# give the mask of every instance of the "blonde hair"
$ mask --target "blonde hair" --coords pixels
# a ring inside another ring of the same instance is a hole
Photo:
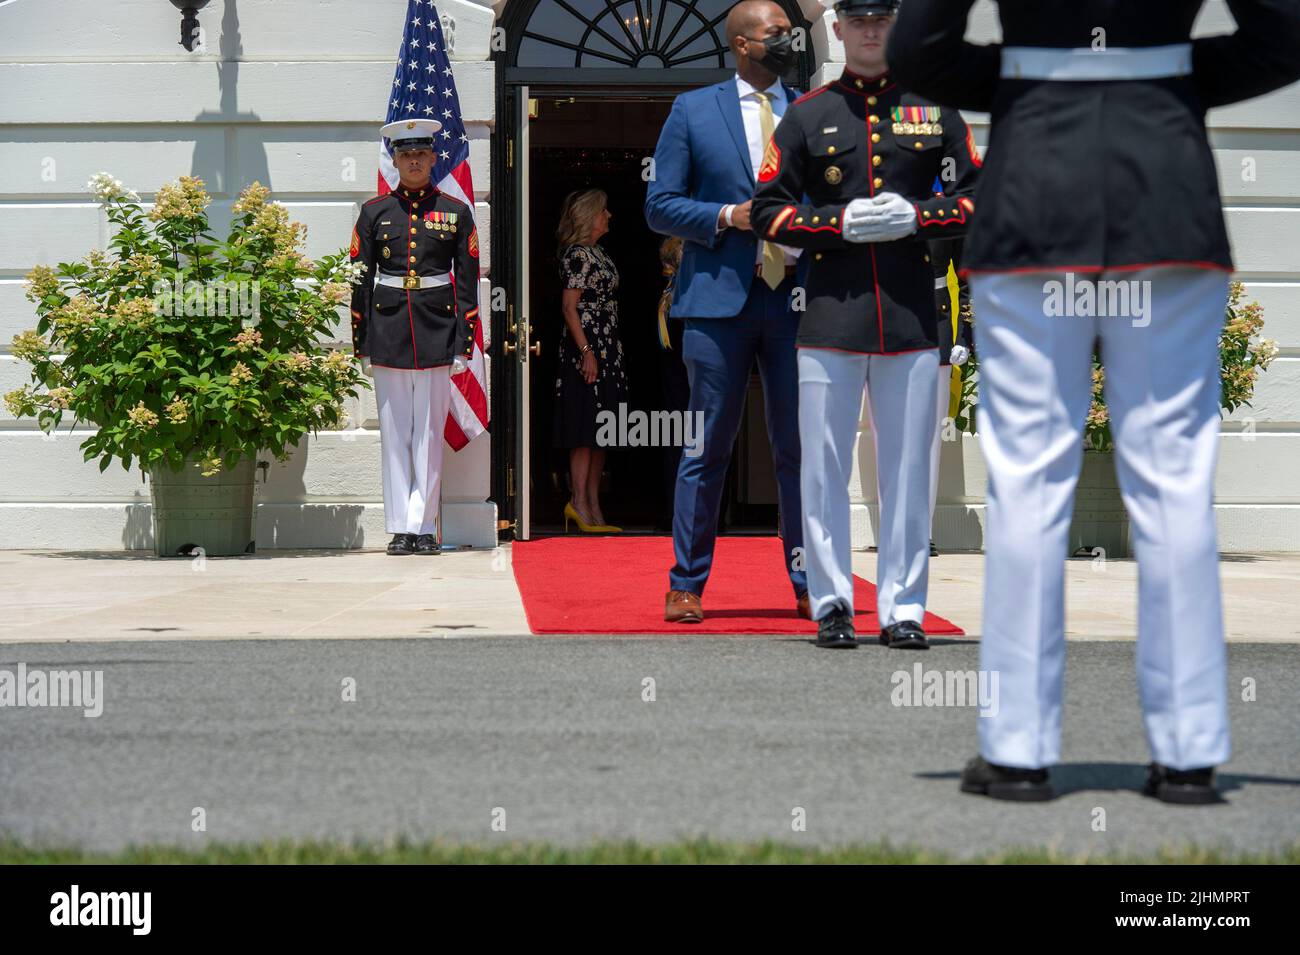
[[[565,248],[573,244],[588,245],[595,218],[607,205],[608,197],[604,190],[597,188],[589,188],[570,192],[564,200],[556,233],[558,244],[558,251],[561,255]]]

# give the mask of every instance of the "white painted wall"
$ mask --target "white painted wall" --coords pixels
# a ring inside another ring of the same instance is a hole
[[[180,13],[163,0],[15,0],[0,12],[0,392],[21,385],[27,372],[7,354],[11,336],[35,324],[20,281],[32,265],[76,258],[106,241],[106,222],[83,189],[90,174],[107,169],[145,196],[180,174],[199,174],[216,198],[212,211],[219,227],[234,195],[253,178],[269,184],[307,226],[310,255],[344,245],[359,203],[374,192],[377,124],[382,121],[406,0],[214,0],[201,14],[206,51],[188,55],[178,44]],[[1225,423],[1217,486],[1223,550],[1300,550],[1300,340],[1300,89],[1294,88],[1209,115],[1239,276],[1266,310],[1266,335],[1279,340],[1283,353],[1261,380],[1253,407]],[[112,548],[149,546],[148,489],[138,473],[82,464],[77,433],[46,437],[0,409],[0,547]],[[264,546],[373,546],[384,542],[374,401],[368,396],[354,406],[352,428],[311,437],[288,465],[274,464],[260,494],[259,542]],[[489,30],[507,1],[444,0],[438,6],[453,41],[452,64],[469,133],[480,232],[491,235],[489,137],[494,129],[493,65],[487,60]],[[488,503],[490,464],[485,438],[459,454],[447,453],[445,539],[485,546],[495,541],[495,508]],[[969,438],[945,448],[936,537],[943,547],[977,547],[985,478],[976,442]],[[873,453],[868,432],[862,438],[853,492],[856,546],[872,545]],[[821,67],[816,83],[838,76],[843,57],[827,16],[814,21],[813,47]],[[1200,33],[1225,32],[1232,22],[1222,0],[1210,0],[1197,26]],[[971,36],[983,42],[997,37],[995,8],[985,0],[976,9]],[[1239,170],[1244,157],[1256,159],[1257,180],[1243,183]],[[1255,435],[1232,434],[1246,415],[1254,418]],[[987,119],[972,115],[978,141],[985,142]],[[800,0],[810,19],[821,9],[816,0]],[[490,268],[490,242],[482,243],[484,272]],[[355,179],[344,178],[347,162],[355,161]],[[54,179],[42,174],[54,160]]]
[[[23,297],[22,277],[34,264],[72,260],[107,242],[107,221],[83,189],[91,173],[107,169],[148,200],[160,185],[185,173],[201,176],[213,196],[212,223],[224,235],[233,196],[254,179],[268,185],[308,229],[308,255],[318,255],[346,245],[360,204],[375,192],[378,143],[407,5],[406,0],[215,0],[200,14],[205,50],[190,55],[178,45],[181,13],[163,0],[19,0],[0,8],[0,286],[0,393],[27,382],[29,369],[9,355],[11,336],[36,324],[31,306]],[[82,463],[81,432],[44,436],[29,418],[17,422],[0,406],[0,547],[130,548],[151,546],[149,491],[139,472]],[[372,391],[351,404],[349,429],[308,438],[286,465],[274,462],[258,491],[260,547],[384,545],[378,432]],[[477,220],[485,239],[491,230],[489,143],[494,117],[494,72],[487,59],[492,10],[468,0],[443,0],[440,5],[471,149]],[[496,539],[496,508],[489,502],[489,442],[485,435],[458,454],[445,450],[444,541],[492,547]],[[337,341],[351,345],[345,312],[336,329]],[[483,272],[490,270],[490,241],[481,244]],[[488,280],[479,289],[486,308]]]

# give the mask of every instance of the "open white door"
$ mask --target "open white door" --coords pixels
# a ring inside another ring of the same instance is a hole
[[[514,194],[518,205],[518,216],[513,245],[516,266],[514,273],[517,282],[512,311],[508,316],[506,341],[503,346],[506,356],[514,360],[516,395],[513,476],[515,539],[529,541],[531,520],[530,397],[530,357],[540,354],[540,341],[533,345],[531,338],[529,287],[530,281],[530,172],[529,167],[530,121],[533,105],[527,85],[519,88],[513,120],[516,132],[513,149]]]

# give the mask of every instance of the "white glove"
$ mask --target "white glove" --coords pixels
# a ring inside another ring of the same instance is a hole
[[[456,355],[453,360],[450,374],[453,376],[459,375],[468,370],[468,363],[462,355]]]
[[[844,232],[846,240],[856,242],[876,242],[893,241],[910,235],[918,229],[916,210],[912,203],[896,193],[885,192],[865,200],[853,200],[845,210],[845,227]],[[849,209],[859,202],[865,203],[850,216]]]
[[[865,228],[874,208],[872,201],[868,198],[855,198],[849,202],[844,211],[843,217],[842,230],[846,240],[856,242],[867,241],[862,238],[856,238]]]
[[[957,343],[952,348],[950,352],[950,363],[954,366],[961,366],[968,360],[969,353],[966,347]]]
[[[373,373],[371,363],[369,357],[361,356],[360,361],[362,374],[373,379]]]

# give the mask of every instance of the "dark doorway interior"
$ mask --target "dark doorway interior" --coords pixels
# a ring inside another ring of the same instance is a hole
[[[550,98],[538,93],[538,115],[530,122],[531,261],[528,265],[533,341],[542,340],[541,355],[530,360],[532,526],[535,534],[563,530],[563,506],[568,497],[568,451],[553,447],[557,351],[563,328],[555,231],[563,198],[572,190],[594,186],[607,192],[612,216],[609,233],[600,241],[619,270],[619,320],[630,392],[629,410],[655,411],[666,408],[662,383],[670,363],[680,362],[680,349],[668,353],[660,347],[657,329],[657,304],[665,283],[658,254],[663,237],[646,227],[643,211],[647,183],[643,178],[644,160],[652,155],[660,129],[671,108],[671,98],[636,98],[611,94],[588,98]],[[670,525],[674,452],[660,447],[611,448],[608,452],[601,501],[607,519],[631,532],[668,532]],[[776,525],[775,488],[756,372],[730,471],[721,518],[724,530],[772,533]]]

